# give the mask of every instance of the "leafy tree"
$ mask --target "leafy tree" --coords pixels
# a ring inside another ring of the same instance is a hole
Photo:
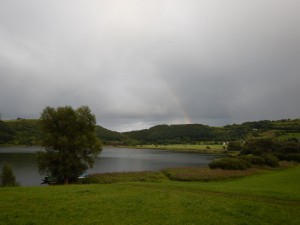
[[[12,170],[10,166],[9,165],[5,163],[2,169],[1,176],[0,174],[0,179],[1,183],[0,181],[1,186],[18,186],[18,184],[17,184],[15,175],[14,175]]]
[[[40,173],[56,178],[57,182],[67,184],[70,182],[76,181],[79,175],[83,173],[88,167],[93,167],[94,159],[101,151],[101,145],[99,140],[96,135],[96,121],[95,117],[87,106],[82,106],[75,110],[69,106],[64,107],[58,107],[57,109],[50,107],[46,107],[41,114],[40,121],[41,129],[43,133],[42,138],[42,144],[45,148],[45,152],[39,152],[37,159]]]

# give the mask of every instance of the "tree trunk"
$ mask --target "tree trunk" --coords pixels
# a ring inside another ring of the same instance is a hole
[[[64,185],[68,185],[69,181],[69,177],[65,176],[64,177]]]

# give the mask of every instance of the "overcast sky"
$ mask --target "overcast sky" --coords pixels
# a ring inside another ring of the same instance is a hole
[[[125,131],[146,128],[159,124],[201,123],[213,126],[267,119],[300,118],[300,0],[136,0],[0,0],[0,112],[2,119],[29,118],[39,118],[41,111],[47,106],[55,107],[69,105],[76,108],[82,105],[88,105],[96,116],[98,124],[112,130]]]

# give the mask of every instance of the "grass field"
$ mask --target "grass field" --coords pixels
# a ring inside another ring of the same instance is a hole
[[[190,151],[204,153],[220,153],[224,152],[223,145],[214,145],[216,144],[210,145],[206,145],[200,144],[202,145],[196,144],[170,144],[168,145],[143,145],[135,147],[135,148],[154,149],[164,150],[181,151]]]
[[[187,182],[163,181],[159,183],[151,182],[134,182],[94,185],[81,185],[34,187],[0,188],[0,224],[32,224],[137,224],[241,224],[286,224],[293,225],[300,224],[300,166],[282,170],[275,170],[250,176],[227,181],[209,182]]]
[[[300,139],[300,133],[287,133],[278,137],[280,140],[287,140],[285,139],[295,138]]]

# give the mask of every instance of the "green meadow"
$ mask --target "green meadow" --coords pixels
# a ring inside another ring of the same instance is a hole
[[[293,138],[300,139],[300,133],[287,133],[285,134],[284,134],[280,136],[279,137],[280,140],[290,139]]]
[[[293,225],[300,224],[300,165],[292,168],[271,170],[249,176],[221,181],[200,181],[194,182],[172,181],[168,179],[157,179],[160,181],[124,182],[105,184],[74,185],[64,186],[30,187],[0,188],[0,224],[14,225],[53,224],[161,224],[220,224],[224,225],[231,224],[251,225],[256,224],[286,224]]]

